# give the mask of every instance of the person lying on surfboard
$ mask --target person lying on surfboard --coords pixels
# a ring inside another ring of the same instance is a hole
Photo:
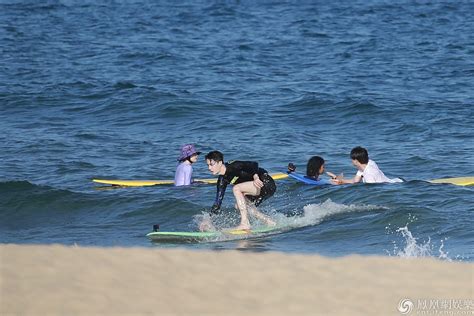
[[[277,224],[269,217],[256,209],[263,201],[271,197],[276,190],[276,185],[273,179],[265,169],[259,167],[257,162],[247,161],[235,161],[224,163],[224,157],[222,153],[218,151],[211,151],[205,157],[209,171],[214,175],[218,175],[216,196],[214,204],[211,209],[210,214],[216,214],[220,213],[220,209],[228,183],[234,183],[233,192],[236,202],[236,208],[240,211],[241,219],[240,225],[235,228],[237,230],[250,230],[249,214],[265,222],[268,226]],[[212,224],[204,221],[200,226],[200,230],[210,230]]]
[[[193,171],[192,164],[196,162],[198,158],[198,156],[201,152],[197,152],[193,144],[187,144],[182,146],[180,154],[178,158],[179,163],[177,167],[175,175],[174,184],[176,186],[190,185],[192,182],[192,173]]]
[[[402,179],[396,178],[391,179],[385,176],[385,174],[379,169],[377,165],[374,161],[369,159],[368,152],[365,148],[359,146],[351,149],[350,155],[352,163],[358,170],[356,174],[353,179],[345,179],[343,178],[335,180],[337,184],[352,184],[360,182],[361,180],[365,183],[399,183],[404,181]]]
[[[337,176],[330,172],[325,172],[332,180],[321,179],[320,176],[324,173],[325,169],[325,162],[323,158],[319,156],[313,156],[308,160],[307,165],[306,174],[305,178],[312,181],[305,182],[311,184],[317,184],[321,185],[330,184],[337,184],[334,179],[342,178],[342,176]],[[288,174],[291,176],[296,170],[296,166],[292,163],[288,163]]]

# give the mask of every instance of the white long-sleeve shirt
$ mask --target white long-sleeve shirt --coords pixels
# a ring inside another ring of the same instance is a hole
[[[191,183],[192,174],[193,170],[192,165],[184,162],[183,162],[178,165],[176,170],[174,182],[175,186],[190,185]]]
[[[364,183],[397,183],[402,182],[404,181],[398,178],[391,179],[385,176],[385,174],[380,170],[375,162],[371,160],[370,159],[364,171],[358,171],[356,176],[361,176]]]

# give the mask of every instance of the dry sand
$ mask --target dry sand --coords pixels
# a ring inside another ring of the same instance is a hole
[[[472,315],[474,311],[474,263],[444,262],[428,258],[405,259],[401,258],[352,256],[341,258],[329,258],[313,255],[291,255],[276,253],[254,253],[233,251],[215,252],[178,249],[138,248],[91,248],[56,246],[0,245],[0,315],[403,315],[397,308],[401,300],[410,299],[414,305],[411,315],[420,315],[422,302],[431,303],[433,308],[424,310],[424,315],[434,315],[447,310],[448,305],[432,305],[448,301],[452,315]],[[462,306],[467,313],[460,313]]]

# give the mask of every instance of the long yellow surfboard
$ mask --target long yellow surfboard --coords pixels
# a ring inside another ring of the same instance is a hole
[[[452,184],[456,185],[465,186],[474,185],[474,177],[459,177],[455,178],[451,178],[439,179],[431,180],[428,182],[433,183],[444,184],[442,183],[448,184]]]
[[[138,187],[143,186],[166,185],[173,185],[175,181],[171,180],[118,180],[96,179],[91,180],[97,183],[110,185],[115,186]],[[463,177],[449,178],[429,180],[428,182],[436,184],[451,184],[455,185],[464,186],[474,185],[474,176],[469,177]],[[194,182],[197,183],[214,184],[217,182],[217,178],[210,178],[208,179],[195,179]],[[284,173],[273,173],[269,175],[271,175],[274,180],[279,180],[283,179],[288,178],[288,174]]]
[[[174,180],[118,180],[96,179],[91,180],[96,183],[105,184],[117,186],[139,187],[143,186],[166,185],[174,185]],[[210,178],[208,179],[194,179],[194,183],[198,183],[213,184],[217,183],[217,178]],[[278,180],[287,178],[289,176],[285,173],[273,173],[269,175],[271,175],[274,180]]]

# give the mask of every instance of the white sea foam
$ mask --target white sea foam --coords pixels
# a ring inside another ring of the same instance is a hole
[[[384,207],[373,205],[357,205],[353,204],[349,205],[335,203],[330,198],[321,203],[309,204],[303,207],[303,214],[289,217],[275,210],[267,213],[272,219],[276,221],[278,226],[282,226],[290,228],[296,228],[314,225],[316,225],[331,216],[339,214],[355,212],[364,212],[368,211],[379,210]],[[213,230],[219,229],[237,224],[240,219],[240,215],[237,210],[234,212],[223,212],[219,215],[213,217],[212,221],[214,225]],[[209,213],[204,212],[201,214],[195,215],[192,224],[199,227],[201,223],[210,221]],[[254,228],[266,224],[256,222],[252,218],[252,225]]]
[[[321,203],[304,205],[303,212],[304,210],[303,216],[286,217],[282,215],[278,216],[278,224],[287,225],[293,227],[302,227],[312,225],[317,225],[327,218],[334,215],[346,213],[372,211],[381,209],[381,206],[371,205],[357,205],[353,204],[349,205],[335,203],[330,198]]]
[[[430,237],[428,237],[428,240],[422,241],[417,238],[413,236],[412,232],[408,229],[408,225],[398,228],[395,232],[400,235],[404,238],[405,244],[403,247],[399,247],[395,241],[394,246],[393,254],[399,257],[405,258],[426,257],[434,257],[439,259],[449,261],[453,261],[448,257],[448,252],[444,250],[444,241],[448,239],[441,239],[440,244],[437,250],[438,254],[436,254],[436,245],[432,242]]]

